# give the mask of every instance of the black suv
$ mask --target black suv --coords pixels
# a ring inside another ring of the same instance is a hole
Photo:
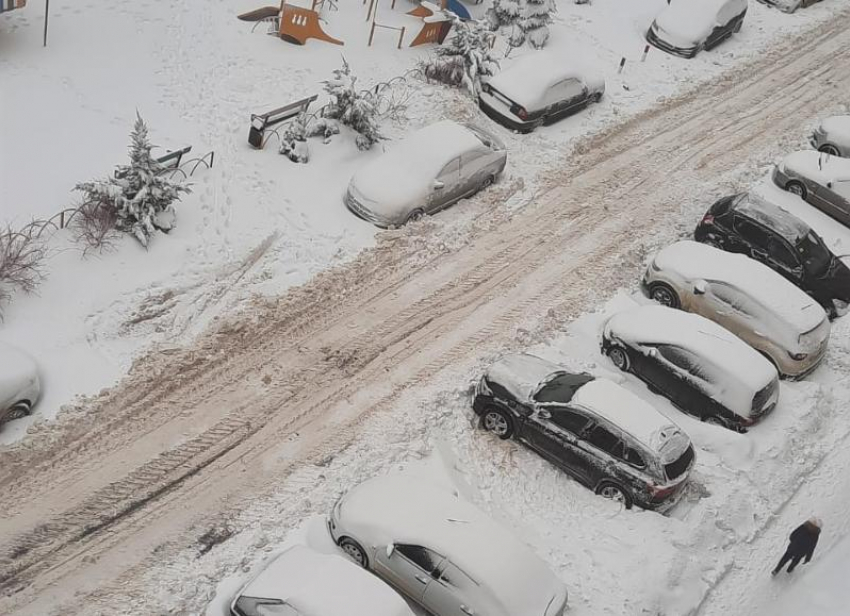
[[[805,223],[791,214],[751,194],[744,193],[722,198],[712,205],[694,231],[694,238],[698,241],[732,252],[745,254],[775,270],[819,302],[832,318],[845,314],[850,303],[850,269],[826,247],[822,239]]]
[[[673,505],[685,484],[695,457],[689,438],[677,426],[647,403],[610,381],[582,373],[571,373],[554,364],[532,355],[518,354],[504,357],[487,370],[476,387],[473,407],[485,429],[503,439],[513,436],[602,496],[619,501],[629,508],[634,504],[649,509],[666,509]]]

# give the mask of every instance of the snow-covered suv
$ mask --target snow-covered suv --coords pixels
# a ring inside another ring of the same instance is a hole
[[[582,373],[571,373],[557,365],[532,355],[514,353],[491,365],[476,386],[473,407],[485,429],[503,439],[513,436],[602,496],[620,501],[628,508],[635,504],[646,509],[666,509],[676,503],[696,457],[688,436],[656,409],[613,382]]]

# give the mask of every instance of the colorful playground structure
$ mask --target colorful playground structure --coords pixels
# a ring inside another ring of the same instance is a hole
[[[26,6],[26,0],[0,0],[0,13],[6,12],[17,9],[22,8]]]

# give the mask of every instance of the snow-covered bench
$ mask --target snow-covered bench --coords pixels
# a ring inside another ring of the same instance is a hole
[[[248,140],[249,144],[257,149],[262,149],[264,145],[264,136],[265,130],[269,127],[291,119],[303,112],[306,112],[310,104],[316,100],[318,95],[307,97],[262,114],[252,114]]]

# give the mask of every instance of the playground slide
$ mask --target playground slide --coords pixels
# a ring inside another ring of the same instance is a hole
[[[266,6],[238,15],[238,19],[251,22],[259,21],[277,16],[280,12],[280,8],[275,6]]]

